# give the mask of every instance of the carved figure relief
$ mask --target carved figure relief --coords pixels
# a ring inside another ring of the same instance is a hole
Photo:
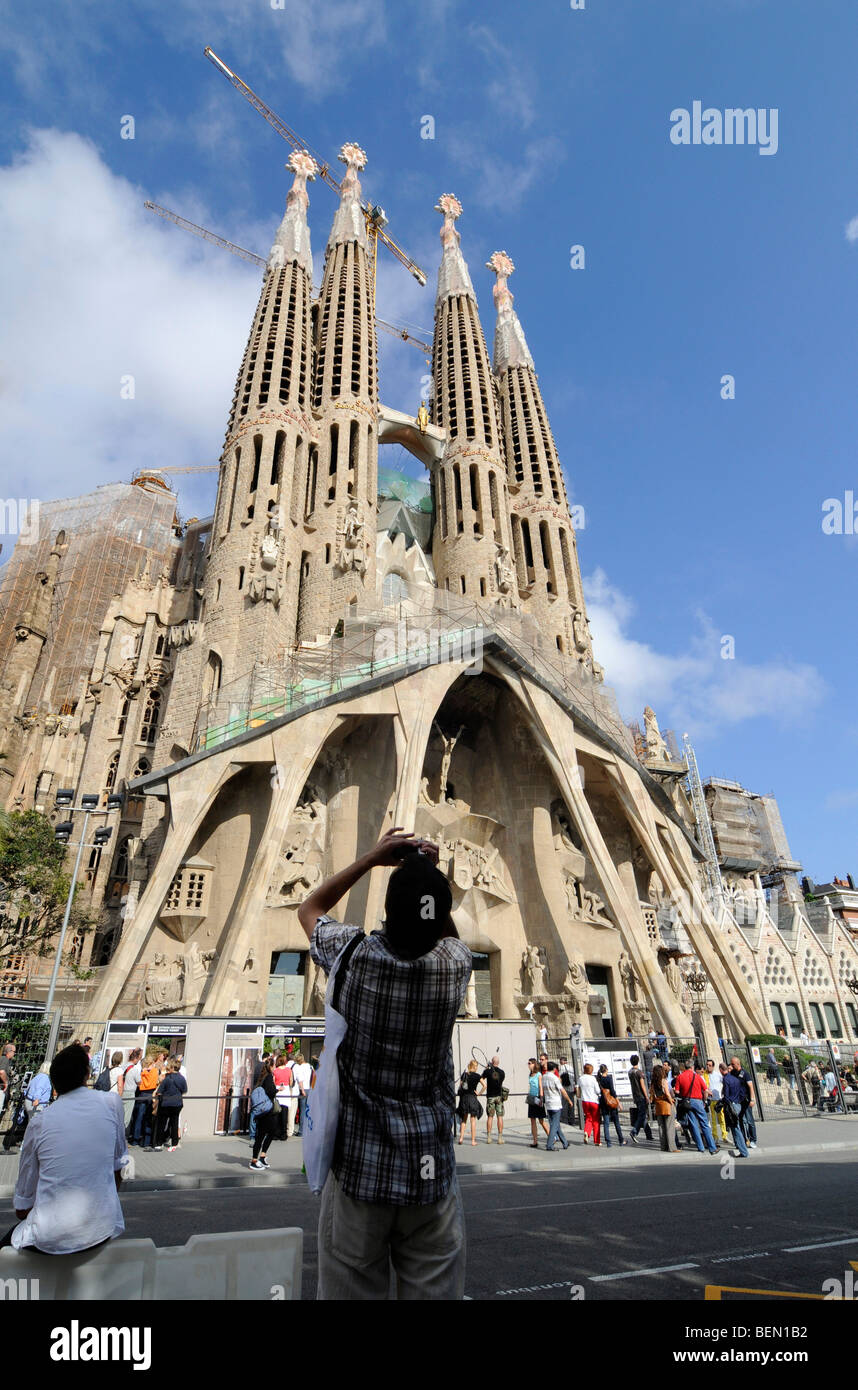
[[[355,570],[363,575],[366,569],[366,560],[363,549],[364,526],[358,511],[357,504],[353,501],[349,505],[337,534],[338,544],[336,560],[336,567],[342,571]]]
[[[318,788],[314,784],[307,783],[291,818],[285,839],[267,892],[266,901],[269,906],[288,906],[299,902],[322,881],[323,874],[321,862],[325,839],[326,808]]]
[[[466,726],[462,725],[455,736],[447,736],[435,720],[434,726],[442,740],[443,750],[441,761],[440,778],[440,788],[439,801],[446,800],[449,770],[453,751]]]

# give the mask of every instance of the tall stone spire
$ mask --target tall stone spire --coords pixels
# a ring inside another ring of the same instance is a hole
[[[435,511],[433,554],[437,585],[466,598],[516,606],[517,600],[511,565],[509,502],[491,370],[476,299],[455,223],[463,211],[457,197],[444,193],[436,206],[444,218],[440,234],[443,247],[436,300],[433,351],[433,421],[448,432],[444,456],[433,472]]]
[[[535,616],[542,634],[563,652],[574,656],[585,669],[598,677],[601,669],[595,665],[584,603],[575,534],[564,486],[562,471],[531,356],[507,282],[515,267],[506,252],[495,251],[486,265],[497,275],[493,294],[497,313],[494,360],[507,464],[515,571],[522,610]]]
[[[366,153],[352,142],[344,144],[339,157],[347,167],[328,243],[317,320],[313,408],[319,444],[308,471],[304,511],[304,541],[301,555],[297,629],[299,640],[309,640],[331,631],[340,619],[375,599],[378,384],[377,380],[377,345],[366,231],[358,174],[366,165]]]
[[[317,439],[310,411],[312,382],[312,258],[307,218],[307,182],[316,176],[316,163],[306,151],[294,151],[286,166],[293,176],[284,215],[272,245],[249,338],[237,380],[221,463],[218,494],[205,579],[202,621],[192,648],[182,648],[181,663],[197,690],[209,695],[294,643],[303,520],[303,500],[307,461]]]

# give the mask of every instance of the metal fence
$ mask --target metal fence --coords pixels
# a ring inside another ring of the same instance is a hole
[[[840,1045],[829,1040],[818,1040],[812,1042],[774,1045],[722,1042],[723,1058],[728,1065],[732,1056],[738,1056],[742,1066],[752,1078],[757,1103],[755,1109],[760,1120],[793,1119],[835,1114],[858,1117],[858,1079],[840,1056]]]

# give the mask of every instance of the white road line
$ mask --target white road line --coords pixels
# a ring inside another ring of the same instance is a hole
[[[585,1200],[514,1206],[506,1206],[491,1208],[476,1208],[468,1211],[468,1220],[472,1219],[477,1216],[499,1212],[523,1211],[566,1207],[599,1205],[642,1200],[639,1195],[607,1199]],[[704,1189],[659,1194],[659,1197],[677,1197],[704,1194]]]
[[[807,1244],[794,1247],[786,1247],[782,1248],[782,1253],[797,1253],[816,1249],[827,1248],[855,1243],[858,1238],[858,1234],[846,1238],[811,1244]]]
[[[588,1276],[589,1282],[603,1282],[664,1273],[696,1268],[700,1267],[695,1263],[685,1263],[662,1267],[642,1269],[600,1276]]]

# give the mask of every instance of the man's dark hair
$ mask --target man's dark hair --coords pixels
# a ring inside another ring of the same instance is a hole
[[[385,931],[390,944],[396,954],[408,959],[416,959],[432,950],[448,929],[452,898],[449,882],[427,855],[415,852],[407,855],[390,876],[385,899]]]
[[[638,1054],[636,1053],[631,1055],[630,1061],[633,1066],[638,1065],[640,1059]]]
[[[85,1084],[90,1071],[90,1060],[81,1043],[74,1043],[57,1053],[50,1067],[50,1080],[58,1096],[65,1094]]]

